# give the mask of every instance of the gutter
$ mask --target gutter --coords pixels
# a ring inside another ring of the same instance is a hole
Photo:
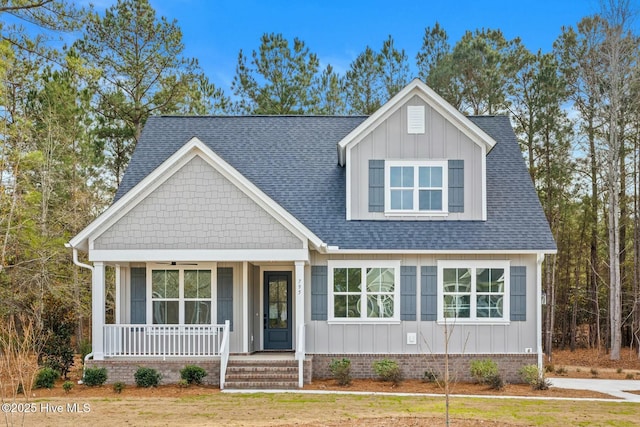
[[[65,243],[65,248],[71,248],[73,252],[73,263],[78,266],[84,268],[89,269],[93,276],[94,267],[88,264],[81,263],[78,258],[78,251],[76,247],[72,247],[70,243]],[[82,384],[85,376],[86,367],[86,363],[89,359],[93,357],[93,352],[89,352],[85,357],[83,363],[83,374],[82,379],[78,381],[78,384]]]

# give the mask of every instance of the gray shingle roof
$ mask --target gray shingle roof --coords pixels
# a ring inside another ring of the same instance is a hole
[[[555,250],[556,246],[524,162],[508,118],[504,116],[469,117],[473,122],[498,142],[487,156],[487,221],[345,221],[345,169],[338,165],[337,142],[367,118],[362,116],[348,117],[324,116],[241,116],[236,117],[152,117],[148,120],[116,196],[116,201],[194,136],[198,138],[294,216],[327,244],[347,249],[442,250],[528,250],[542,251]]]

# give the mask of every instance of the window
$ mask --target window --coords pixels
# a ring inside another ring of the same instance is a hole
[[[415,162],[411,161],[386,161],[385,166],[385,180],[386,184],[385,211],[392,214],[396,213],[405,214],[409,213],[442,214],[447,214],[447,162],[443,161]]]
[[[400,266],[398,262],[360,261],[329,261],[329,319],[339,321],[399,321],[399,280]]]
[[[438,266],[438,319],[442,322],[448,319],[453,319],[457,322],[492,323],[509,321],[509,261],[439,261]]]
[[[212,319],[213,299],[212,301],[213,288],[211,269],[203,269],[176,267],[165,269],[154,266],[151,270],[151,320],[153,324],[211,324]]]

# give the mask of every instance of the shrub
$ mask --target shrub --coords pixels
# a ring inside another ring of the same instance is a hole
[[[632,380],[634,379],[634,375],[631,373],[627,373],[625,377],[628,380]]]
[[[146,388],[151,387],[156,387],[159,385],[161,378],[161,374],[154,369],[145,367],[141,367],[137,369],[134,375],[134,378],[137,386]]]
[[[107,378],[107,371],[105,367],[100,368],[96,367],[97,368],[89,368],[85,370],[84,376],[83,383],[88,386],[101,386],[106,382]]]
[[[551,384],[549,380],[544,377],[544,372],[539,372],[537,365],[527,365],[522,367],[519,371],[519,373],[523,381],[531,386],[535,390],[547,390]]]
[[[424,372],[423,378],[423,382],[436,382],[438,379],[438,375],[433,370],[429,369],[428,370]]]
[[[470,374],[478,383],[483,384],[489,384],[489,380],[493,377],[499,375],[497,364],[493,360],[489,359],[477,359],[470,362]]]
[[[569,372],[568,371],[565,367],[561,366],[555,370],[555,373],[558,375],[565,375]]]
[[[202,379],[208,375],[205,369],[201,367],[193,365],[187,365],[180,371],[181,377],[184,380],[189,384],[202,384]]]
[[[50,389],[54,387],[55,382],[60,376],[59,372],[49,367],[44,367],[37,373],[34,385],[35,388],[46,388]]]
[[[500,374],[491,374],[485,381],[485,382],[489,387],[490,389],[497,390],[502,390],[504,387],[504,382]]]
[[[62,386],[65,393],[69,393],[74,386],[74,383],[70,381],[65,381]]]
[[[76,328],[75,316],[73,306],[63,299],[51,295],[47,295],[44,300],[43,321],[43,329],[46,335],[46,339],[38,359],[43,361],[44,366],[51,368],[57,371],[66,379],[71,367],[74,362],[74,350],[72,346],[71,340]]]
[[[339,385],[343,386],[351,384],[351,372],[350,374],[351,363],[350,359],[346,358],[340,359],[332,359],[329,365],[329,369],[332,375]]]
[[[597,377],[599,375],[599,371],[595,368],[591,368],[590,371],[590,372],[593,377]]]
[[[373,369],[376,374],[381,380],[386,381],[390,381],[397,385],[401,382],[402,378],[402,373],[396,361],[384,358],[386,359],[374,361],[372,365]]]
[[[549,364],[545,365],[545,371],[549,373],[551,373],[555,371],[555,368],[553,364]]]
[[[188,380],[184,379],[180,379],[182,380],[179,380],[178,385],[181,388],[186,388],[190,385],[189,384]]]
[[[623,373],[623,369],[621,368],[617,368],[616,372],[619,374]]]
[[[118,394],[120,394],[126,387],[125,383],[120,381],[113,383],[113,391]]]

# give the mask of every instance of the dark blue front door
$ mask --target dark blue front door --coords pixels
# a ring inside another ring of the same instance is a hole
[[[292,322],[291,299],[291,289],[292,277],[291,272],[270,272],[264,272],[264,350],[288,350],[292,349]]]

